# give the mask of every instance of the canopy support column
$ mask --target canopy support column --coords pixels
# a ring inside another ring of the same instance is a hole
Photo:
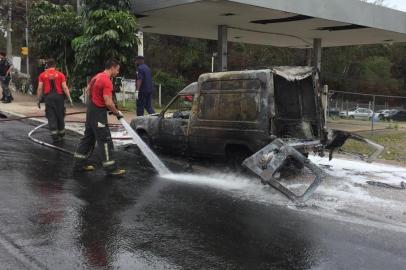
[[[315,38],[313,42],[313,63],[314,67],[316,67],[320,72],[321,70],[321,66],[322,48],[322,40],[319,38]]]
[[[218,71],[227,71],[228,69],[227,63],[228,61],[228,29],[226,25],[219,25],[218,28]]]

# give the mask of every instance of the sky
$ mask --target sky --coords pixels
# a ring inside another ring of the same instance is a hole
[[[388,7],[404,11],[406,12],[406,0],[386,0],[385,3]]]

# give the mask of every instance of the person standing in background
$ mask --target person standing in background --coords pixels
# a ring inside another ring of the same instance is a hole
[[[152,74],[150,68],[145,64],[145,60],[143,56],[136,56],[136,62],[138,69],[136,79],[136,89],[138,92],[138,98],[136,103],[137,105],[137,116],[143,116],[145,110],[150,114],[154,114],[155,112],[152,106],[153,87]]]
[[[1,87],[3,91],[1,101],[4,103],[10,103],[14,100],[13,99],[11,92],[9,88],[9,84],[11,80],[11,73],[12,67],[13,67],[11,63],[6,57],[6,53],[4,52],[0,52],[0,79]]]
[[[46,66],[46,70],[40,74],[38,81],[37,97],[38,99],[37,104],[39,108],[44,95],[46,117],[48,120],[49,129],[54,143],[62,140],[65,135],[65,103],[65,96],[73,107],[73,103],[70,95],[70,91],[67,85],[65,75],[56,69],[56,63],[53,59],[49,59]]]

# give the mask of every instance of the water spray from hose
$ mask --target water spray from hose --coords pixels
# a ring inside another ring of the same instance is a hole
[[[139,136],[126,121],[123,118],[119,120],[128,133],[132,138],[134,143],[138,146],[145,156],[149,161],[155,168],[161,176],[164,175],[169,175],[171,174],[170,170],[166,167],[158,157],[149,147]]]

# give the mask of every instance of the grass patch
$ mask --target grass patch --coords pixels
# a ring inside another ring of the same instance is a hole
[[[119,109],[124,111],[135,112],[136,108],[135,102],[130,101],[126,101],[125,103],[121,101],[118,101],[118,107]]]
[[[136,112],[136,102],[134,101],[126,101],[125,103],[121,101],[118,101],[118,105],[119,109],[124,111],[131,112]],[[162,111],[163,107],[161,109],[158,104],[153,104],[154,109],[156,113],[160,113]]]
[[[385,148],[384,152],[381,154],[380,159],[396,161],[406,163],[406,130],[388,129],[383,131],[369,132],[364,132],[360,135],[373,141],[384,146]],[[365,144],[352,140],[348,140],[343,147],[343,150],[347,152],[359,153],[367,155],[371,154],[372,150]]]

